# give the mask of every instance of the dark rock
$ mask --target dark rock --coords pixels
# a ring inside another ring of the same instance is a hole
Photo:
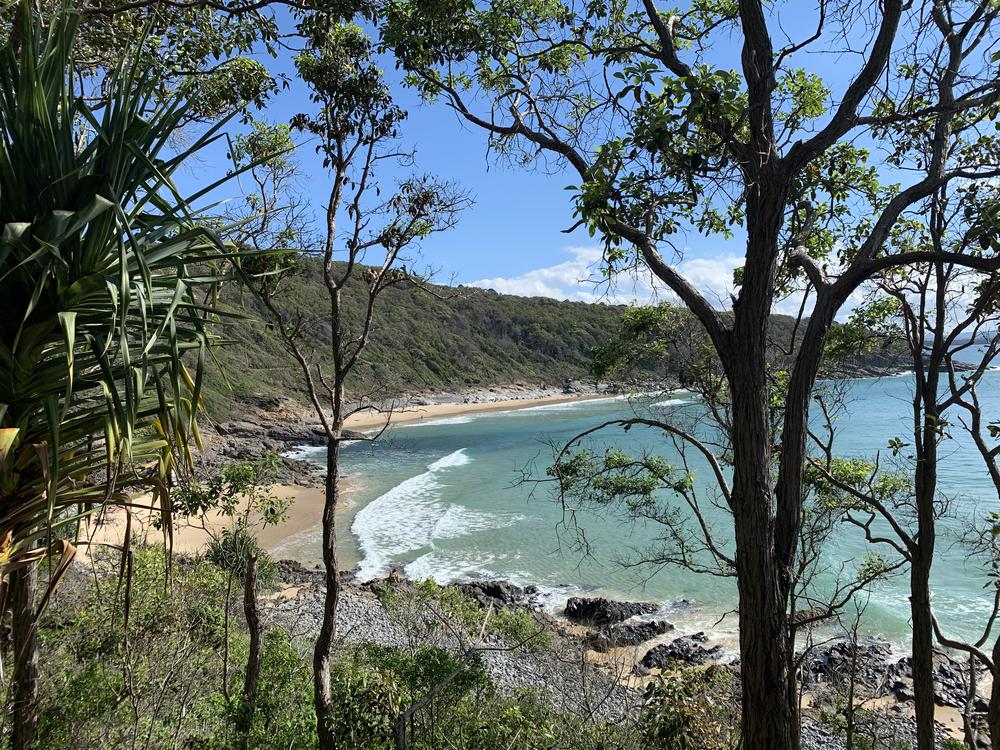
[[[968,674],[965,667],[950,661],[941,662],[935,671],[934,676],[935,699],[938,705],[947,706],[960,709],[965,707],[967,701],[968,681]],[[988,710],[988,701],[981,695],[977,694],[974,699],[973,708],[975,712],[985,714]]]
[[[856,681],[875,695],[891,695],[899,701],[909,701],[914,699],[912,681],[912,658],[908,656],[890,662],[891,651],[890,644],[880,641],[859,644],[857,652]],[[807,688],[824,683],[845,686],[851,677],[853,658],[851,644],[844,640],[812,654],[802,664],[802,682]],[[936,704],[963,709],[967,698],[968,679],[965,666],[946,658],[938,663],[933,674]],[[987,711],[987,700],[978,694],[975,700],[975,711]]]
[[[606,627],[588,637],[587,641],[589,646],[594,650],[603,653],[614,647],[636,646],[675,629],[673,625],[666,621],[649,621],[647,622],[625,623]]]
[[[889,686],[897,680],[896,667],[888,662],[892,649],[887,642],[874,640],[870,642],[858,644],[856,655],[849,641],[841,641],[809,654],[802,663],[801,671],[803,684],[808,687],[825,683],[841,684],[850,679],[852,668],[855,675],[856,681],[878,694],[885,694]]]
[[[649,614],[657,611],[659,607],[655,604],[643,602],[621,602],[600,598],[570,597],[566,603],[565,612],[566,617],[575,622],[600,626],[609,625],[621,622],[639,614]]]
[[[669,643],[657,645],[648,651],[641,661],[641,665],[648,669],[658,668],[663,669],[675,663],[681,663],[687,665],[699,665],[718,658],[722,655],[722,646],[717,646],[707,649],[691,637],[680,637]]]
[[[278,579],[283,582],[289,584],[322,583],[324,579],[323,572],[317,567],[312,569],[305,566],[297,561],[288,559],[277,560],[275,564]]]
[[[495,580],[493,581],[476,581],[457,584],[456,587],[465,595],[477,601],[482,607],[486,608],[491,606],[505,608],[515,607],[522,603],[526,596],[526,590],[506,581]]]

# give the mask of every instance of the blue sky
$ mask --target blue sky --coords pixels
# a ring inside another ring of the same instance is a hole
[[[460,184],[475,200],[475,205],[464,213],[457,228],[426,241],[418,267],[426,266],[436,269],[435,279],[443,283],[473,283],[507,293],[550,296],[561,299],[599,300],[608,298],[606,288],[585,282],[599,259],[598,241],[582,229],[566,235],[563,230],[573,224],[571,194],[564,189],[578,179],[566,171],[547,172],[515,167],[499,162],[487,153],[485,133],[464,123],[442,103],[427,105],[402,84],[391,60],[385,60],[385,72],[399,104],[410,113],[404,124],[401,145],[416,150],[417,160],[412,172],[429,173]],[[690,279],[723,307],[731,287],[732,270],[741,263],[742,241],[692,236],[678,264]],[[272,122],[287,122],[295,113],[310,110],[307,88],[296,80],[290,53],[277,60],[263,60],[272,70],[288,75],[290,87],[281,91],[257,117]],[[310,143],[302,140],[297,156],[303,172],[301,191],[320,206],[329,181]],[[847,58],[811,55],[800,62],[831,80],[835,89],[857,69],[857,58],[849,54]],[[616,301],[670,296],[655,289],[648,278],[622,280],[611,297]],[[791,37],[807,36],[813,29],[815,10],[792,12],[786,4],[781,14],[781,26]],[[720,49],[717,65],[738,66],[738,45]],[[200,165],[185,178],[196,184],[208,165]],[[791,313],[799,304],[794,299],[781,308]],[[218,168],[224,168],[221,152],[208,160],[219,159]],[[781,39],[776,23],[773,32]]]

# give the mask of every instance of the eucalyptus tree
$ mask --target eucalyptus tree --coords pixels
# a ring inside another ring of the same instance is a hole
[[[352,413],[384,410],[383,393],[355,393],[349,402],[345,384],[380,325],[395,325],[390,311],[380,312],[380,298],[395,285],[421,283],[407,266],[408,257],[423,239],[452,227],[470,200],[452,185],[424,176],[412,176],[392,185],[382,177],[385,170],[409,166],[412,155],[399,147],[399,128],[406,115],[395,103],[373,56],[372,42],[358,26],[323,15],[308,17],[301,27],[310,44],[294,60],[299,77],[308,85],[314,109],[294,116],[292,127],[310,136],[331,180],[322,200],[322,227],[319,254],[329,307],[322,311],[303,309],[297,301],[281,293],[280,276],[291,268],[288,264],[257,275],[257,289],[290,355],[299,363],[309,398],[326,436],[326,472],[322,532],[325,592],[323,616],[313,652],[314,700],[320,748],[330,750],[336,746],[330,662],[336,633],[336,615],[341,587],[337,551],[337,514],[341,491],[340,474],[345,422]],[[356,294],[364,300],[359,320],[345,315],[345,297]],[[305,345],[309,339],[323,341],[319,357]],[[333,364],[326,371],[321,364],[326,360]],[[315,336],[303,335],[318,328]]]
[[[733,474],[728,505],[732,508],[739,603],[744,747],[778,749],[797,747],[796,702],[788,671],[792,652],[788,608],[791,573],[802,521],[810,398],[832,322],[851,295],[876,273],[946,254],[925,250],[888,252],[886,241],[901,213],[957,177],[990,177],[1000,172],[994,156],[983,162],[981,151],[952,153],[954,128],[988,139],[996,114],[996,3],[986,0],[887,0],[854,4],[819,0],[808,21],[798,5],[747,0],[694,0],[678,10],[658,9],[655,0],[601,2],[434,0],[385,0],[383,41],[407,71],[409,82],[429,99],[443,100],[465,122],[484,130],[496,152],[514,159],[559,164],[575,176],[574,203],[578,224],[601,237],[608,272],[639,264],[649,269],[698,318],[719,357],[732,405]],[[675,264],[676,250],[697,233],[719,241],[736,233],[746,245],[729,315],[720,313]],[[783,392],[781,426],[772,428],[766,339],[773,303],[796,285],[810,292],[809,312]],[[837,56],[837,75],[827,84],[808,62],[819,56]],[[901,129],[927,147],[920,157],[897,139]],[[998,263],[993,252],[959,262],[994,268]]]
[[[960,404],[973,393],[996,353],[997,340],[989,340],[985,355],[977,355],[976,347],[985,340],[982,335],[997,323],[992,304],[1000,287],[996,274],[980,274],[951,262],[940,261],[916,265],[906,273],[889,273],[879,280],[861,317],[867,322],[876,319],[891,321],[914,374],[909,434],[888,440],[886,457],[840,459],[820,465],[813,462],[810,472],[830,502],[845,508],[844,520],[858,529],[870,543],[890,548],[892,556],[908,567],[912,663],[916,719],[921,746],[932,747],[934,734],[934,639],[931,576],[941,519],[952,514],[952,502],[938,483],[942,445],[953,437],[952,413],[960,411]],[[961,219],[965,208],[981,196],[974,185],[951,200],[943,190],[927,202],[927,222],[913,222],[903,233],[912,246],[931,246],[961,255],[979,247],[979,234]]]
[[[196,266],[222,255],[222,245],[203,226],[191,203],[216,185],[185,198],[172,179],[184,162],[216,140],[224,121],[202,132],[183,150],[169,147],[191,104],[182,88],[166,98],[155,79],[138,64],[120,66],[108,82],[108,97],[97,112],[74,92],[76,73],[73,60],[79,17],[65,11],[43,21],[27,0],[18,6],[20,33],[0,49],[0,288],[4,302],[0,311],[0,566],[13,611],[13,748],[33,746],[36,707],[34,620],[48,593],[38,602],[35,589],[37,562],[54,556],[49,591],[72,558],[81,519],[110,505],[132,506],[131,493],[149,492],[170,536],[170,475],[184,471],[190,461],[189,443],[198,439],[196,419],[209,308],[194,297],[196,288],[215,282]]]
[[[72,4],[72,11],[79,16],[79,28],[74,41],[75,89],[96,110],[109,99],[115,70],[125,61],[139,56],[149,75],[157,79],[164,90],[184,86],[190,106],[185,108],[185,120],[207,123],[229,112],[232,107],[251,103],[259,107],[279,89],[280,76],[270,71],[265,61],[275,58],[282,44],[282,31],[277,9],[285,4],[276,2],[259,3],[255,10],[237,10],[209,0],[177,3],[164,1],[115,3],[100,0]],[[63,0],[44,0],[35,5],[41,21],[71,7]],[[0,24],[0,33],[17,43],[18,29],[14,23]]]

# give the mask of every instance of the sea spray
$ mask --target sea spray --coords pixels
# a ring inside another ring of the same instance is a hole
[[[447,455],[428,465],[425,472],[405,480],[370,503],[356,515],[352,529],[363,555],[358,571],[358,579],[367,580],[386,574],[394,562],[405,561],[406,557],[426,548],[432,550],[423,555],[424,561],[420,566],[426,578],[448,578],[455,561],[441,560],[438,573],[429,564],[435,540],[453,539],[466,534],[505,527],[524,519],[521,515],[487,513],[473,510],[441,500],[441,494],[448,471],[468,465],[471,461],[463,448]]]

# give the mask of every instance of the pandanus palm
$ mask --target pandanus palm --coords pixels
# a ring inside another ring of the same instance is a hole
[[[12,581],[10,604],[28,625],[15,649],[15,745],[30,746],[31,736],[18,737],[19,718],[32,724],[33,694],[22,694],[32,668],[30,571],[35,562],[49,556],[60,561],[49,568],[56,575],[72,555],[78,520],[111,502],[128,505],[138,491],[148,491],[169,524],[168,478],[189,460],[188,444],[197,438],[195,416],[208,315],[203,288],[216,280],[204,270],[222,255],[220,246],[189,206],[214,185],[184,200],[171,177],[185,160],[218,138],[221,123],[197,136],[184,148],[174,147],[187,105],[183,90],[167,95],[136,66],[124,66],[106,79],[99,110],[74,93],[73,43],[78,19],[68,10],[43,23],[22,3],[19,30],[0,51],[0,574]]]

